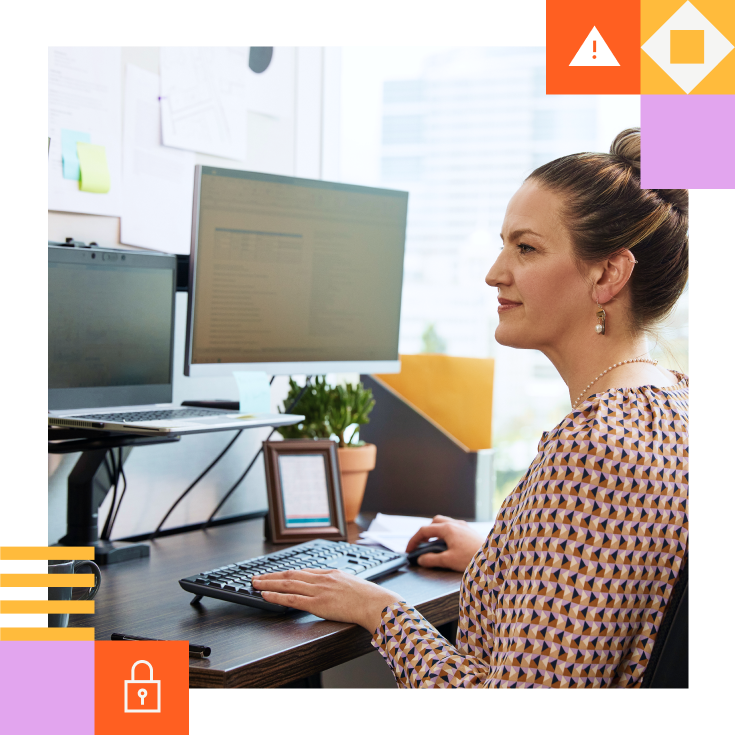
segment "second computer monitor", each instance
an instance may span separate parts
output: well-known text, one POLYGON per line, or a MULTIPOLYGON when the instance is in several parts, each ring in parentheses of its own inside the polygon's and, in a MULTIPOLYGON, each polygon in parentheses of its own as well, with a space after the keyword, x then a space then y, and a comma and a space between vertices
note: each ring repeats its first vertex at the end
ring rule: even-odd
POLYGON ((218 168, 196 166, 185 374, 193 376, 216 376, 235 370, 258 370, 273 374, 314 374, 332 372, 398 372, 398 345, 408 193, 404 192, 218 168))

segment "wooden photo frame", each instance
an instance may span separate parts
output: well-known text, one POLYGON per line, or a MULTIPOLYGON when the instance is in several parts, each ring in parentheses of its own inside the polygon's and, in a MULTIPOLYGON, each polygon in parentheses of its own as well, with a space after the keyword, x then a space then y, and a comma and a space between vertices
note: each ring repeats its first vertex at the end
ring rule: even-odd
POLYGON ((319 538, 342 541, 347 540, 347 528, 343 505, 337 446, 333 440, 296 439, 263 442, 269 511, 267 526, 271 542, 277 543, 296 543, 319 538))

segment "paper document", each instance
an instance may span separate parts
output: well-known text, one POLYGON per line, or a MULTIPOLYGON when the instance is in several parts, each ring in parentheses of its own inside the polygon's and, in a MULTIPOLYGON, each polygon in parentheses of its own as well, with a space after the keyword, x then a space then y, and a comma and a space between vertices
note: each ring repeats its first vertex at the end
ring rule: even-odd
POLYGON ((240 411, 253 414, 266 413, 270 413, 270 386, 268 378, 266 374, 262 372, 237 371, 233 373, 238 386, 240 406, 240 411))
POLYGON ((48 209, 118 217, 121 213, 122 191, 121 164, 121 48, 69 47, 51 47, 48 51, 48 134, 50 141, 48 160, 48 209), (108 185, 103 187, 100 153, 90 151, 90 174, 94 173, 94 180, 81 188, 79 171, 74 158, 79 141, 104 148, 108 185), (88 136, 74 139, 75 135, 88 136))
POLYGON ((123 132, 123 200, 121 222, 121 243, 173 253, 186 254, 190 252, 195 154, 188 151, 167 148, 161 142, 160 80, 158 75, 129 63, 126 67, 125 88, 125 106, 123 132))
MULTIPOLYGON (((369 544, 379 544, 395 552, 402 553, 406 551, 407 544, 413 535, 423 526, 431 524, 432 519, 428 517, 418 517, 395 515, 389 515, 378 513, 367 530, 360 534, 361 539, 358 543, 369 544)), ((478 522, 474 521, 468 524, 477 534, 485 539, 493 527, 494 521, 488 521, 478 522)))
POLYGON ((79 188, 83 191, 101 194, 107 193, 110 189, 110 175, 104 146, 96 145, 89 143, 77 142, 77 154, 79 161, 79 188))
POLYGON ((163 142, 168 146, 226 157, 242 161, 246 158, 247 86, 250 73, 248 64, 249 56, 248 47, 184 48, 172 48, 162 47, 160 57, 161 81, 160 88, 163 142))

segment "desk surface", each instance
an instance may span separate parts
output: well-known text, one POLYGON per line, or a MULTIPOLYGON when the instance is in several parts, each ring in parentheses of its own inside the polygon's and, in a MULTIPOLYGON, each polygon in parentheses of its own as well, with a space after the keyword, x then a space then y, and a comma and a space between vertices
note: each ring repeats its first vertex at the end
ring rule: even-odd
MULTIPOLYGON (((183 577, 283 548, 263 541, 263 518, 162 538, 151 542, 151 557, 123 562, 102 568, 102 582, 93 619, 97 640, 108 640, 113 632, 163 639, 185 640, 211 647, 212 653, 207 660, 190 659, 190 687, 273 687, 315 674, 371 651, 370 634, 359 626, 322 620, 307 613, 274 614, 219 600, 204 598, 199 606, 188 605, 193 596, 181 589, 177 581, 183 577)), ((378 581, 401 595, 436 626, 457 619, 461 574, 449 571, 406 567, 378 581)), ((71 616, 71 626, 90 626, 90 616, 71 616)), ((361 526, 348 524, 349 541, 356 541, 361 526)))

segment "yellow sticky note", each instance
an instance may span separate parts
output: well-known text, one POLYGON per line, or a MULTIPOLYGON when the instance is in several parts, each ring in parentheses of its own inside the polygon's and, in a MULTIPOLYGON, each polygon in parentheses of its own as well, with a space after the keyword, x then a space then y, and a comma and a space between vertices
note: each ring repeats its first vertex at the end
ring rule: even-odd
POLYGON ((79 190, 97 193, 107 193, 110 188, 110 176, 104 146, 87 143, 77 142, 77 148, 80 170, 80 179, 79 190))

